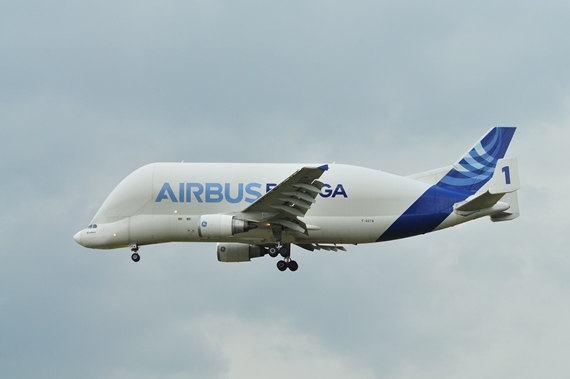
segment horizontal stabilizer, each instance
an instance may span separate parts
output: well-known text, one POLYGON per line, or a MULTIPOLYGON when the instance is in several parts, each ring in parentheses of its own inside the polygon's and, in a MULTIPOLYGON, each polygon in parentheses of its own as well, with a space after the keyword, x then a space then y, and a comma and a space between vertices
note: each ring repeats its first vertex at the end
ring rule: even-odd
POLYGON ((509 208, 507 203, 499 202, 505 194, 492 194, 487 191, 479 195, 473 196, 462 202, 456 203, 454 207, 455 212, 460 215, 467 216, 475 212, 487 209, 499 212, 503 211, 509 208))
POLYGON ((515 157, 510 159, 499 159, 493 175, 484 192, 472 195, 464 201, 454 204, 454 212, 462 216, 469 216, 475 213, 490 215, 493 221, 504 221, 511 220, 519 216, 518 199, 516 192, 520 187, 517 161, 515 157))
POLYGON ((505 195, 502 200, 510 205, 509 209, 495 214, 491 215, 491 220, 494 222, 507 221, 512 220, 520 216, 518 201, 518 197, 517 192, 513 192, 505 195))

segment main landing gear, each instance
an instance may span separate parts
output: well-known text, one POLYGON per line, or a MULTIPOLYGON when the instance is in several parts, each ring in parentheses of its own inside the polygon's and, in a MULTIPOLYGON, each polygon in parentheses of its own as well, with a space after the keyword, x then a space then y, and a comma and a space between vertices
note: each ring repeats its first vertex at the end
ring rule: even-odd
POLYGON ((287 268, 292 271, 296 271, 298 269, 298 265, 296 261, 289 259, 291 258, 286 258, 286 260, 282 260, 278 261, 277 266, 277 268, 281 271, 285 271, 287 268))
POLYGON ((140 260, 140 256, 138 253, 139 248, 137 244, 135 244, 131 246, 131 251, 134 253, 131 255, 131 259, 135 262, 137 262, 140 260))
POLYGON ((287 269, 291 271, 296 271, 299 267, 296 261, 291 260, 290 253, 290 244, 286 244, 284 245, 280 245, 272 246, 268 248, 268 254, 272 257, 276 257, 280 255, 285 259, 277 261, 277 266, 278 270, 283 271, 287 269))

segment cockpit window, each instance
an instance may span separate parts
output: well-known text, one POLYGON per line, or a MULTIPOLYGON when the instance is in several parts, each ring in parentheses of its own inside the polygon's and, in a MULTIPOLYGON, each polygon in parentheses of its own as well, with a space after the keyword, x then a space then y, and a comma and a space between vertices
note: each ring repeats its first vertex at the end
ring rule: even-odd
POLYGON ((91 224, 86 228, 91 229, 97 228, 97 224, 91 224))

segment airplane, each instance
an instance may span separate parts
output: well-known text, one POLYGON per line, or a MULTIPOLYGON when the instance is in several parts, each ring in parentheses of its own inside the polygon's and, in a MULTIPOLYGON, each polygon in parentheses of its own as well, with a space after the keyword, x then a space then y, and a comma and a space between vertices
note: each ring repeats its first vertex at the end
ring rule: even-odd
POLYGON ((132 261, 139 262, 139 248, 144 245, 172 242, 216 242, 217 259, 221 262, 243 262, 263 256, 282 257, 277 263, 279 271, 298 270, 298 263, 291 259, 291 244, 307 250, 347 251, 343 245, 371 243, 400 239, 436 231, 486 216, 493 221, 508 221, 519 217, 517 192, 520 187, 517 158, 504 158, 516 127, 493 127, 453 165, 407 176, 401 176, 369 168, 340 164, 169 163, 152 163, 137 169, 120 182, 108 196, 88 226, 74 235, 74 241, 87 248, 106 249, 130 247, 132 261))

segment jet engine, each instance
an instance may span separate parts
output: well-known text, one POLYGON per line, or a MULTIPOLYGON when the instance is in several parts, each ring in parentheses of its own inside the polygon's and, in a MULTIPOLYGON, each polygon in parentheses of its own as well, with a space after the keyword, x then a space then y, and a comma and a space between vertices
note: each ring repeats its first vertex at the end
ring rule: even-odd
POLYGON ((219 214, 212 214, 210 215, 204 215, 200 217, 199 230, 199 235, 202 237, 209 237, 213 238, 220 237, 229 237, 239 233, 243 233, 248 231, 257 227, 255 223, 246 220, 238 219, 235 216, 219 214))
POLYGON ((223 262, 242 262, 249 261, 253 258, 260 257, 264 255, 265 251, 262 247, 254 245, 243 244, 237 243, 217 243, 217 253, 218 261, 223 262))

